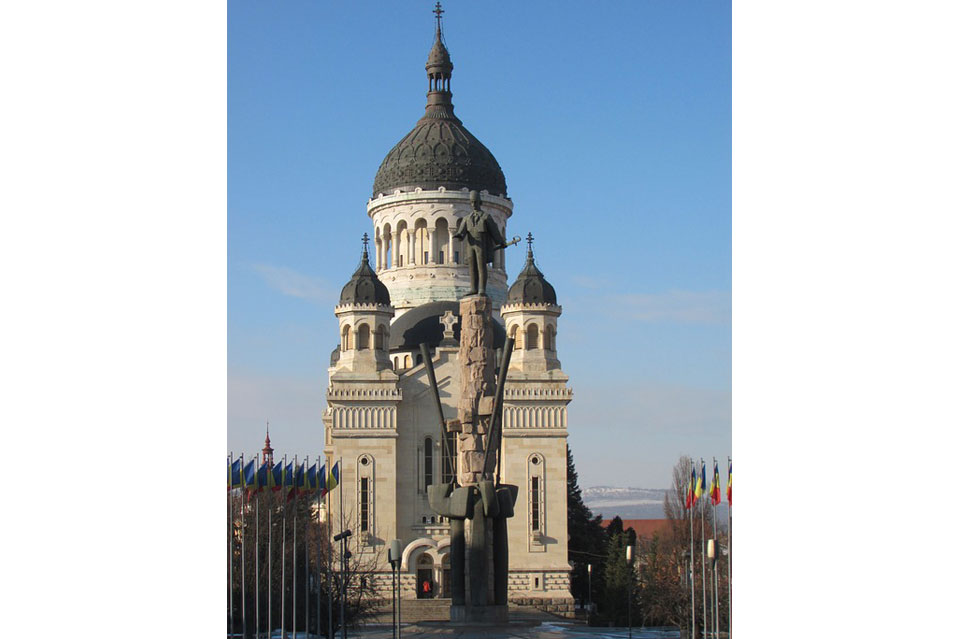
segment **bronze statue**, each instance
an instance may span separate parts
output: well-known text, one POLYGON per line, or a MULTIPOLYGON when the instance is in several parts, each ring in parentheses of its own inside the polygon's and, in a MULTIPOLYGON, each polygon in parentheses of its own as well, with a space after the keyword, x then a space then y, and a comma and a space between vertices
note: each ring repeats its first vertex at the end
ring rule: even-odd
POLYGON ((472 209, 471 213, 460 219, 453 237, 462 241, 465 258, 470 269, 471 285, 470 294, 485 295, 485 290, 487 278, 487 264, 492 264, 496 250, 507 247, 505 240, 492 216, 482 210, 480 206, 481 202, 480 194, 474 190, 469 193, 472 209))

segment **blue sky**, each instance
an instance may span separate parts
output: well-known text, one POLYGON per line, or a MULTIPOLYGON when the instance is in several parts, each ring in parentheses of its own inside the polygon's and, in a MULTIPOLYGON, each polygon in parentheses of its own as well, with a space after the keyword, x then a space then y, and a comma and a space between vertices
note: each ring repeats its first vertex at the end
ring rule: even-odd
MULTIPOLYGON (((452 86, 457 115, 499 159, 515 209, 507 229, 510 236, 533 232, 538 264, 555 287, 563 310, 556 344, 576 397, 569 407, 570 439, 582 486, 604 484, 665 488, 678 456, 725 457, 730 451, 731 134, 730 3, 661 1, 631 2, 445 2, 445 37, 455 66, 452 86)), ((328 359, 337 335, 333 303, 358 262, 361 235, 372 230, 364 209, 381 159, 422 115, 426 89, 424 63, 433 38, 432 2, 231 1, 228 8, 228 447, 236 453, 258 450, 267 418, 277 452, 315 455, 322 448, 322 412, 328 359)), ((510 251, 507 266, 511 281, 523 263, 522 250, 510 251)))

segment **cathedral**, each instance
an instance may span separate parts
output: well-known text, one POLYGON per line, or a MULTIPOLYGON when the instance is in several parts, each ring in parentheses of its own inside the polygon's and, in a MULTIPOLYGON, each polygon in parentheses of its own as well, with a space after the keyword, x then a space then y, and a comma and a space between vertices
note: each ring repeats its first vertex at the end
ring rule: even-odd
MULTIPOLYGON (((493 154, 463 124, 454 112, 451 88, 453 65, 445 43, 438 9, 435 40, 426 62, 428 89, 425 112, 410 131, 385 156, 375 176, 367 208, 372 234, 365 234, 360 264, 344 287, 334 311, 339 323, 339 344, 330 356, 329 379, 324 415, 326 464, 341 462, 339 495, 329 503, 329 516, 336 533, 341 516, 352 531, 350 551, 371 563, 388 591, 391 571, 386 552, 393 538, 402 543, 401 596, 405 599, 449 596, 449 522, 434 513, 428 503, 427 486, 453 482, 457 469, 454 435, 443 431, 419 345, 426 344, 435 370, 445 420, 457 415, 459 320, 459 299, 471 291, 470 273, 459 240, 453 236, 459 220, 471 212, 470 191, 479 192, 481 209, 494 219, 504 239, 513 210, 503 173, 493 154)), ((502 478, 520 488, 514 515, 508 522, 509 558, 508 591, 510 602, 535 605, 557 613, 572 613, 567 552, 566 456, 567 406, 573 396, 556 351, 560 312, 556 292, 535 263, 531 235, 527 235, 525 265, 509 287, 503 248, 496 250, 485 287, 494 312, 494 348, 502 350, 508 336, 514 338, 503 402, 502 478)))

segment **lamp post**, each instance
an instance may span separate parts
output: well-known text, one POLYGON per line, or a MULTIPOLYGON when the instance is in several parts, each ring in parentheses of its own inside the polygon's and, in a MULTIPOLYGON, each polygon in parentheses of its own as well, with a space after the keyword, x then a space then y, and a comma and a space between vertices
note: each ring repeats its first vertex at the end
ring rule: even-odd
POLYGON ((713 604, 712 609, 714 624, 714 637, 719 638, 719 621, 716 580, 716 559, 715 540, 709 538, 707 548, 707 556, 711 563, 711 567, 713 572, 712 578, 713 592, 713 604))
POLYGON ((352 534, 351 530, 347 529, 333 537, 334 541, 340 542, 341 546, 341 563, 340 586, 340 615, 341 635, 342 639, 346 639, 345 601, 346 591, 346 573, 347 561, 351 555, 348 549, 346 548, 347 540, 352 534))
POLYGON ((399 639, 400 634, 398 613, 399 593, 399 568, 402 556, 401 551, 401 542, 397 538, 391 541, 388 553, 388 560, 392 567, 393 623, 393 639, 399 639))
POLYGON ((589 622, 590 613, 592 612, 592 564, 588 564, 587 568, 588 576, 588 602, 587 617, 589 622))
POLYGON ((685 569, 685 581, 689 584, 691 592, 691 639, 695 639, 695 612, 693 574, 694 569, 693 565, 691 552, 689 550, 685 550, 683 554, 685 569))
POLYGON ((632 572, 633 546, 629 544, 626 548, 626 559, 628 567, 628 636, 632 639, 632 596, 633 576, 632 572))

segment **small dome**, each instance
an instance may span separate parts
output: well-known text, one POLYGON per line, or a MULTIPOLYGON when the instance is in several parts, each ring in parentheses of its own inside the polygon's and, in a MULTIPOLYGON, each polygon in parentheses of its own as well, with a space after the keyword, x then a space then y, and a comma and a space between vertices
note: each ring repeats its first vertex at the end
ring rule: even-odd
MULTIPOLYGON (((557 298, 554 288, 545 278, 543 274, 537 267, 534 262, 532 246, 528 246, 527 259, 524 267, 518 275, 516 280, 508 290, 506 304, 557 304, 557 298)), ((528 236, 528 244, 532 244, 532 237, 528 236)))
POLYGON ((390 306, 391 302, 387 287, 378 279, 375 272, 370 266, 367 251, 365 244, 360 264, 348 283, 343 287, 340 297, 340 305, 351 304, 374 304, 390 306))

